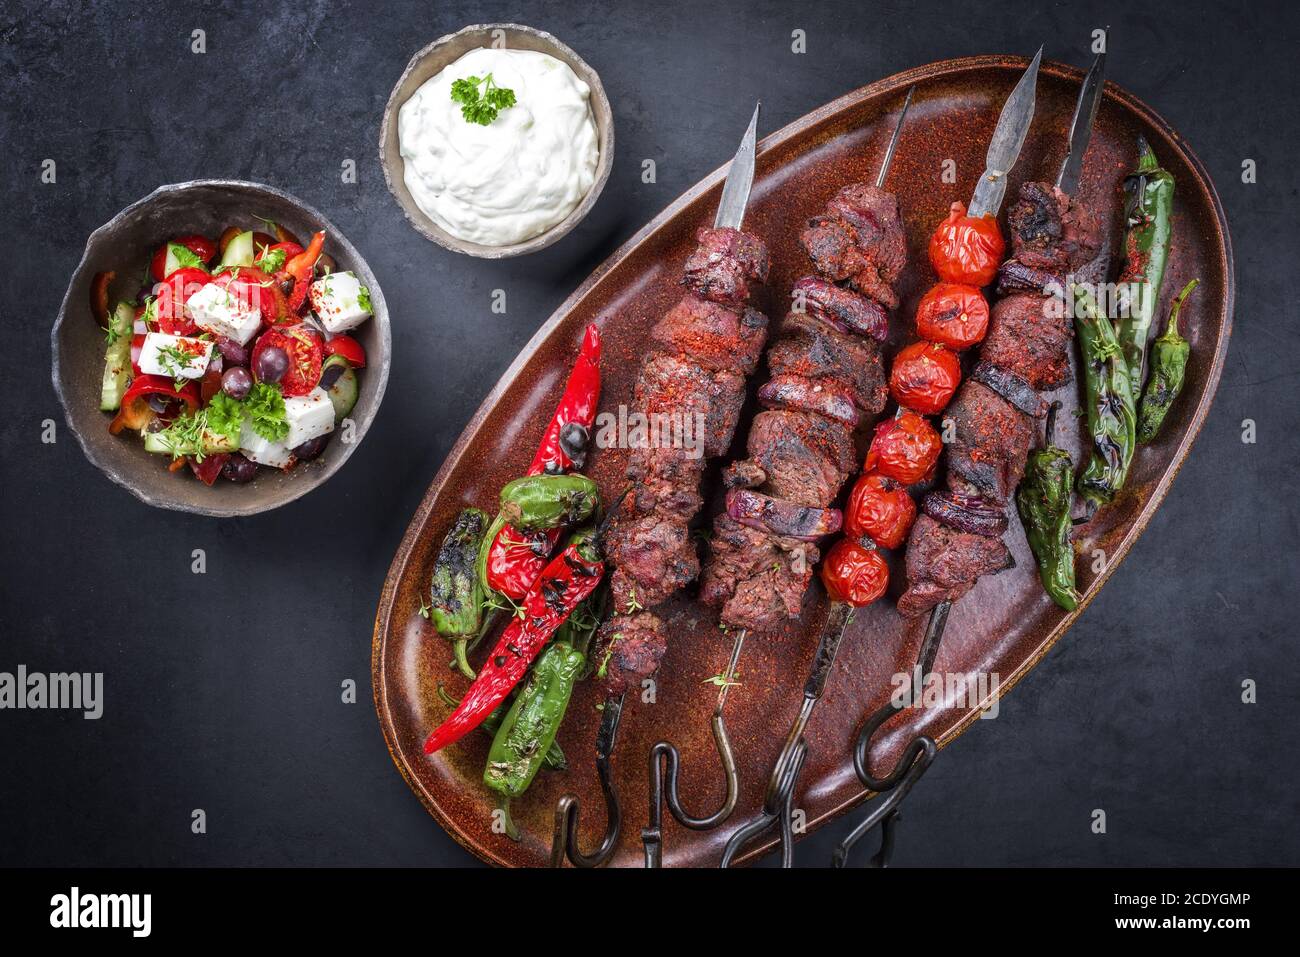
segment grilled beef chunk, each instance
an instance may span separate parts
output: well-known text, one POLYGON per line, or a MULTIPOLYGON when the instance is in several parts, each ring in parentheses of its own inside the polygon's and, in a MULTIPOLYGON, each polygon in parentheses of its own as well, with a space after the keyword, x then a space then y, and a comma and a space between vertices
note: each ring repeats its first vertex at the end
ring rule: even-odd
POLYGON ((747 375, 753 372, 761 355, 766 335, 767 319, 763 314, 751 308, 740 311, 688 294, 656 324, 651 333, 652 346, 664 354, 687 357, 699 366, 711 370, 737 371, 747 375))
MULTIPOLYGON (((644 363, 635 391, 635 410, 648 417, 647 441, 677 448, 694 445, 697 452, 702 438, 704 456, 720 456, 730 447, 740 410, 745 397, 745 377, 738 372, 727 370, 708 371, 683 356, 657 355, 644 363), (704 430, 702 436, 698 430, 702 421, 704 430)), ((638 436, 630 434, 628 439, 640 444, 638 436)))
POLYGON ((749 281, 766 282, 769 269, 769 258, 766 246, 754 236, 731 228, 701 228, 696 235, 698 246, 685 263, 683 283, 705 299, 733 306, 743 306, 749 297, 749 281))
POLYGON ((715 518, 710 559, 701 578, 701 598, 707 603, 721 607, 720 620, 729 627, 746 628, 766 633, 780 627, 786 619, 798 619, 812 570, 821 556, 815 545, 748 527, 723 514, 715 518))
POLYGON ((1008 211, 1008 223, 1012 234, 1013 258, 1022 266, 1058 274, 1074 271, 1096 258, 1101 242, 1099 223, 1083 206, 1072 204, 1069 197, 1049 183, 1028 182, 1022 185, 1017 200, 1008 211))
POLYGON ((891 194, 866 184, 853 184, 843 188, 829 201, 824 215, 814 218, 801 235, 801 241, 820 273, 835 281, 848 280, 857 290, 889 309, 897 306, 897 298, 892 288, 906 262, 906 239, 896 198, 891 194))
POLYGON ((834 385, 848 392, 861 410, 875 415, 883 409, 887 394, 887 382, 878 347, 873 341, 843 334, 806 314, 789 313, 782 324, 779 341, 770 347, 767 354, 768 367, 774 377, 790 375, 834 385))
POLYGON ((955 424, 955 438, 948 446, 948 471, 975 486, 983 497, 999 505, 1006 503, 1022 477, 1028 452, 1034 441, 1032 421, 995 392, 979 382, 968 380, 962 386, 947 415, 955 424))
POLYGON ((722 478, 725 488, 758 488, 766 482, 767 476, 763 469, 756 463, 750 460, 739 460, 728 465, 723 471, 722 478))
POLYGON ((946 527, 928 515, 922 514, 917 519, 911 532, 907 548, 906 567, 907 589, 898 601, 898 612, 906 617, 914 617, 927 612, 942 601, 955 601, 965 595, 982 575, 1003 570, 1014 565, 1010 552, 1000 539, 967 533, 946 527))
POLYGON ((611 583, 615 609, 622 609, 639 606, 648 608, 665 600, 699 574, 699 561, 687 524, 689 517, 659 509, 655 513, 616 521, 606 549, 616 568, 611 583))
POLYGON ((1015 293, 999 300, 992 309, 989 328, 981 353, 981 360, 1020 377, 1036 390, 1049 391, 1067 383, 1071 379, 1069 356, 1073 329, 1063 304, 1058 300, 1036 293, 1015 293))
POLYGON ((841 422, 850 430, 855 429, 860 419, 856 406, 851 395, 833 384, 825 384, 793 375, 786 375, 773 377, 759 389, 758 398, 765 407, 810 412, 841 422))
POLYGON ((768 479, 762 491, 795 504, 824 508, 834 500, 846 479, 856 469, 856 452, 851 434, 842 424, 814 415, 781 410, 770 410, 759 413, 752 422, 747 446, 750 458, 762 468, 768 479))
POLYGON ((879 303, 851 290, 817 277, 808 276, 796 281, 792 290, 796 308, 801 301, 805 312, 832 325, 841 332, 852 333, 882 341, 888 336, 888 314, 879 303))
POLYGON ((651 612, 615 615, 602 626, 596 636, 596 661, 603 662, 603 681, 607 697, 617 697, 630 688, 639 688, 642 679, 654 674, 666 650, 666 638, 661 620, 651 612))

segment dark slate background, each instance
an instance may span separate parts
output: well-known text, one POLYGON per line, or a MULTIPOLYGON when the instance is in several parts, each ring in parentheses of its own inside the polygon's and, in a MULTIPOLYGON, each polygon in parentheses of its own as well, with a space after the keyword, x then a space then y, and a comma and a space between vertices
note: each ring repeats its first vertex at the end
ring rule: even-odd
MULTIPOLYGON (((1030 53, 1044 41, 1048 57, 1085 65, 1091 29, 1113 27, 1109 76, 1150 103, 1185 135, 1215 178, 1233 230, 1238 286, 1235 332, 1218 399, 1192 456, 1135 552, 1078 624, 1003 704, 999 721, 977 722, 913 792, 897 855, 899 865, 1231 865, 1300 863, 1296 637, 1297 309, 1290 290, 1297 261, 1297 15, 1280 4, 1152 4, 714 3, 307 3, 284 4, 4 4, 0 17, 0 99, 3 103, 0 256, 4 414, 0 416, 3 565, 0 569, 0 669, 105 671, 106 715, 96 723, 59 712, 0 712, 0 863, 59 865, 473 864, 400 780, 385 750, 368 689, 372 619, 384 574, 412 510, 471 413, 528 338, 589 271, 677 195, 723 161, 758 97, 766 133, 850 89, 925 61, 986 52, 1030 53), (149 509, 91 468, 68 432, 50 383, 49 329, 87 233, 159 184, 201 177, 235 177, 275 184, 325 211, 364 254, 382 283, 394 320, 395 363, 383 412, 348 466, 323 489, 270 515, 222 522, 149 509), (499 264, 458 257, 427 243, 406 224, 383 184, 375 150, 382 105, 409 56, 428 41, 469 23, 515 19, 555 32, 600 72, 617 118, 617 157, 606 191, 589 219, 556 248, 499 264), (508 289, 509 316, 489 312, 490 290, 508 289), (190 551, 207 549, 208 574, 190 574, 190 551), (57 160, 57 185, 39 184, 42 159, 57 160), (191 809, 206 809, 208 834, 190 834, 191 809), (1107 810, 1108 834, 1089 832, 1092 809, 1107 810), (60 422, 58 443, 40 443, 43 419, 60 422), (340 163, 355 158, 360 182, 341 184, 340 163), (189 52, 192 29, 207 30, 207 54, 189 52), (640 183, 642 159, 657 161, 658 184, 640 183), (1244 679, 1258 682, 1258 705, 1239 702, 1244 679), (1241 184, 1242 159, 1257 160, 1258 183, 1241 184), (358 683, 358 703, 340 703, 340 681, 358 683), (794 28, 807 31, 808 54, 790 53, 794 28), (1258 443, 1242 444, 1244 418, 1257 422, 1258 443)), ((801 844, 800 864, 824 864, 844 822, 801 844)))

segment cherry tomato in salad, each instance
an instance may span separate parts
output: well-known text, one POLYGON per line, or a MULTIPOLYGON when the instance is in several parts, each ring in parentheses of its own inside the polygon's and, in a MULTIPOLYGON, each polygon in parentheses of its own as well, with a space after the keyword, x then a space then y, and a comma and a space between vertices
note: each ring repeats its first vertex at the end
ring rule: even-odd
POLYGON ((873 472, 861 476, 853 488, 845 513, 844 525, 846 533, 853 538, 867 537, 879 547, 894 549, 903 544, 916 516, 916 504, 901 483, 878 473, 873 472))
POLYGON ((902 348, 895 357, 890 378, 890 394, 899 405, 926 414, 936 414, 946 408, 961 380, 960 362, 955 353, 940 344, 920 341, 902 348))
POLYGON ((324 351, 327 356, 338 355, 346 361, 352 367, 364 367, 366 363, 366 358, 364 349, 358 341, 347 335, 336 335, 327 341, 324 346, 324 351))
POLYGON ((161 331, 169 334, 187 336, 194 334, 199 330, 185 309, 184 303, 204 285, 208 283, 210 277, 202 270, 191 267, 174 271, 163 281, 155 286, 156 296, 153 315, 161 331))
POLYGON ((995 218, 991 216, 975 217, 967 215, 965 206, 957 201, 952 205, 949 215, 936 229, 930 241, 929 252, 931 263, 943 281, 980 287, 988 285, 996 275, 1005 250, 1005 243, 995 218))
POLYGON ((287 299, 274 277, 255 267, 237 267, 220 272, 213 280, 227 287, 233 294, 243 297, 244 301, 259 308, 263 322, 269 325, 284 322, 298 322, 298 317, 288 307, 287 299))
POLYGON ((841 538, 831 549, 824 559, 821 569, 821 578, 832 600, 844 602, 854 607, 862 607, 870 604, 882 596, 888 584, 889 571, 887 563, 877 550, 863 546, 849 538, 841 538))
MULTIPOLYGON (((195 254, 203 262, 208 264, 215 255, 218 247, 212 241, 201 235, 193 234, 173 238, 168 242, 183 246, 195 254)), ((150 270, 152 276, 157 283, 166 279, 165 267, 168 243, 164 243, 155 253, 151 261, 150 270)))
POLYGON ((942 440, 931 424, 922 416, 910 411, 903 411, 898 417, 881 422, 877 426, 864 465, 864 471, 877 473, 907 486, 925 480, 933 471, 942 449, 942 440))
POLYGON ((940 282, 931 288, 918 305, 916 316, 916 332, 921 338, 947 346, 958 351, 963 350, 981 342, 986 334, 989 318, 989 306, 983 294, 976 287, 955 283, 940 282))
POLYGON ((251 368, 257 370, 259 355, 268 348, 275 346, 285 351, 289 358, 288 368, 279 382, 283 394, 287 397, 307 395, 316 387, 320 379, 323 356, 323 347, 319 336, 304 326, 270 328, 257 339, 252 353, 251 368))

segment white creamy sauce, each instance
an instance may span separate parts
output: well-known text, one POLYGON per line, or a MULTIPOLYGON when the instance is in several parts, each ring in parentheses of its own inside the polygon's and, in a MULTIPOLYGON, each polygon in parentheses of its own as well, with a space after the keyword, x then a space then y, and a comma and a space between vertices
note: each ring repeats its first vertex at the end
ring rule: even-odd
POLYGON ((471 51, 425 82, 399 110, 398 133, 406 186, 420 209, 449 233, 467 241, 494 246, 514 244, 537 236, 564 219, 582 200, 594 183, 598 157, 598 134, 589 104, 589 87, 563 61, 534 51, 483 48, 471 51), (517 101, 486 126, 467 121, 451 95, 452 81, 471 76, 482 78, 490 72, 497 87, 513 89, 517 101))

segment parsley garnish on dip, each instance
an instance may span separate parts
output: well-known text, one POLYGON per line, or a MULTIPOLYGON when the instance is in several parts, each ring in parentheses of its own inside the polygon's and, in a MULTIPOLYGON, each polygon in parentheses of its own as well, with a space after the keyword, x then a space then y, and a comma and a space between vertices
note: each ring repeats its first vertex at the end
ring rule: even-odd
POLYGON ((540 52, 484 48, 469 52, 424 83, 398 111, 398 135, 406 185, 418 207, 446 231, 463 240, 491 246, 511 245, 537 236, 566 218, 594 185, 598 156, 598 134, 589 104, 589 87, 562 61, 540 52))

